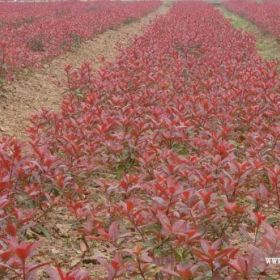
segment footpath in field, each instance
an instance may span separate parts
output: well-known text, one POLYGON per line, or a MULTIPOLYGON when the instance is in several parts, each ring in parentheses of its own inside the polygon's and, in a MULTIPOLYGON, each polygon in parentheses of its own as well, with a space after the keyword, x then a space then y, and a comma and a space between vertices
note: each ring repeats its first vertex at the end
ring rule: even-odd
POLYGON ((224 7, 219 5, 218 7, 219 11, 223 14, 223 16, 229 20, 235 28, 243 30, 253 34, 255 36, 256 40, 256 47, 258 51, 259 54, 264 58, 269 60, 274 59, 280 60, 280 45, 276 38, 270 34, 261 30, 253 23, 243 17, 240 16, 228 10, 224 7))
POLYGON ((69 52, 54 60, 48 65, 34 73, 26 73, 21 76, 18 81, 4 88, 4 92, 0 92, 0 135, 10 135, 15 136, 21 139, 25 139, 25 132, 26 126, 31 115, 43 107, 58 110, 62 96, 65 89, 56 82, 61 81, 65 74, 64 69, 66 64, 70 64, 74 67, 80 66, 85 61, 91 62, 93 70, 97 70, 101 65, 100 57, 104 57, 106 61, 112 61, 118 54, 118 47, 120 44, 125 47, 129 45, 134 37, 140 34, 143 28, 158 15, 166 13, 168 9, 168 5, 163 4, 160 8, 137 21, 131 22, 123 25, 115 30, 111 29, 97 36, 92 40, 84 42, 78 50, 74 52, 69 52))

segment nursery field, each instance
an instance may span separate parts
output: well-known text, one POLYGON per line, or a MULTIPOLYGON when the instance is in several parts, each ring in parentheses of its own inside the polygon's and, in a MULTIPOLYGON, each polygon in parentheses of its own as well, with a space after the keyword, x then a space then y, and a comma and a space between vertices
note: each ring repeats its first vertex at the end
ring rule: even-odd
POLYGON ((211 3, 207 1, 149 2, 121 2, 115 1, 40 3, 0 3, 0 56, 2 56, 0 98, 0 158, 0 279, 50 279, 54 280, 123 279, 215 280, 264 279, 276 280, 280 278, 280 97, 278 23, 279 2, 273 1, 243 1, 231 0, 221 3, 211 3), (20 86, 25 88, 24 92, 40 101, 33 104, 35 110, 18 113, 22 105, 20 86), (54 96, 53 103, 43 101, 49 96, 54 96), (13 129, 1 129, 11 121, 13 129), (43 90, 39 88, 40 81, 46 85, 43 90), (8 105, 13 99, 13 111, 8 105), (55 82, 50 78, 55 72, 55 82))
POLYGON ((66 51, 79 46, 82 40, 88 39, 95 35, 109 28, 113 28, 122 23, 137 19, 158 6, 160 2, 123 2, 97 1, 96 2, 42 3, 37 4, 31 3, 14 5, 10 3, 0 3, 0 58, 1 62, 0 74, 2 78, 13 79, 13 74, 19 69, 34 66, 32 67, 40 66, 41 63, 66 51))

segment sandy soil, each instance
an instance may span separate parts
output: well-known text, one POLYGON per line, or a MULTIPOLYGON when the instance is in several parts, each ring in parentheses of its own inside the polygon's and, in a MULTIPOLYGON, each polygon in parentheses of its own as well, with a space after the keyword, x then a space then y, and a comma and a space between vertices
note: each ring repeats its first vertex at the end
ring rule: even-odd
POLYGON ((66 64, 70 64, 74 67, 78 67, 85 61, 92 63, 93 69, 98 69, 101 65, 99 59, 101 55, 108 61, 112 61, 118 54, 117 46, 120 44, 125 47, 129 46, 135 36, 143 32, 143 28, 149 24, 158 15, 166 13, 169 5, 165 3, 158 9, 150 13, 146 16, 139 20, 122 25, 115 29, 114 28, 96 36, 94 39, 82 43, 79 49, 75 51, 66 53, 62 56, 55 59, 50 64, 45 64, 43 68, 36 71, 26 71, 20 74, 17 80, 10 85, 6 85, 2 91, 0 89, 0 135, 8 135, 15 136, 21 139, 25 139, 25 132, 30 116, 35 113, 43 107, 50 108, 54 110, 58 109, 60 105, 63 93, 65 89, 57 84, 65 78, 64 68, 66 64))

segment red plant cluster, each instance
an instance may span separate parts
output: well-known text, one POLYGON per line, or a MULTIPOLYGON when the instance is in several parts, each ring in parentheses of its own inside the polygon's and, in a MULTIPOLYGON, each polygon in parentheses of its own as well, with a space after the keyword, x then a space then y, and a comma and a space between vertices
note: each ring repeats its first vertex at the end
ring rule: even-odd
POLYGON ((82 40, 89 39, 95 35, 108 29, 128 21, 139 18, 160 5, 159 1, 144 2, 96 1, 94 2, 69 2, 47 3, 0 3, 0 78, 12 79, 15 71, 27 67, 37 67, 47 60, 56 56, 79 45, 82 40))
POLYGON ((272 279, 279 279, 279 272, 265 262, 265 258, 280 256, 278 215, 280 207, 279 118, 280 111, 279 84, 276 62, 266 62, 257 55, 254 36, 236 30, 209 4, 198 2, 181 2, 175 4, 167 15, 160 17, 129 48, 124 49, 117 60, 101 69, 97 76, 92 74, 90 64, 84 64, 79 70, 73 70, 70 65, 65 68, 68 79, 69 94, 65 97, 59 114, 45 110, 33 117, 29 132, 31 153, 24 158, 21 154, 21 147, 13 140, 3 138, 0 153, 2 161, 0 170, 2 203, 0 267, 7 272, 16 273, 27 279, 41 269, 45 269, 52 279, 89 279, 89 275, 77 266, 65 275, 60 268, 53 268, 47 263, 33 263, 32 255, 38 244, 24 242, 24 230, 31 225, 41 213, 59 206, 65 206, 77 221, 73 234, 79 235, 85 243, 85 255, 93 256, 99 244, 107 248, 104 256, 99 252, 95 258, 107 271, 107 279, 185 279, 257 279, 268 276, 272 279))
POLYGON ((237 13, 240 15, 244 16, 254 23, 264 31, 268 32, 274 35, 275 37, 280 38, 280 20, 279 16, 280 10, 279 1, 275 0, 258 1, 240 0, 231 0, 224 2, 225 7, 232 11, 237 13))

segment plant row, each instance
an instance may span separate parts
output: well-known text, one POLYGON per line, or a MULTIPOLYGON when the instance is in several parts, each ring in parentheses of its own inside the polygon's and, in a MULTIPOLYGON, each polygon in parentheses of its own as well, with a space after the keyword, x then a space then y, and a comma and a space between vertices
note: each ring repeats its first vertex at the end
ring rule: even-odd
POLYGON ((1 267, 8 275, 17 274, 24 279, 30 279, 42 268, 53 279, 90 279, 89 274, 82 269, 84 257, 91 257, 107 270, 107 279, 258 279, 262 277, 279 278, 279 273, 264 258, 279 256, 279 211, 280 207, 279 124, 279 80, 277 74, 277 63, 264 61, 256 52, 255 39, 249 34, 236 30, 209 4, 195 1, 175 3, 167 15, 161 17, 148 27, 143 36, 137 37, 131 47, 124 49, 118 59, 102 68, 97 75, 93 75, 89 63, 74 71, 70 65, 65 68, 69 90, 58 113, 44 110, 32 118, 32 124, 29 129, 29 154, 23 157, 24 148, 13 139, 3 138, 0 146, 1 210, 1 267), (42 222, 49 212, 55 212, 62 207, 75 219, 71 234, 83 242, 83 253, 79 262, 64 275, 59 260, 39 263, 35 257, 40 241, 26 241, 26 230, 42 222))
POLYGON ((224 3, 225 7, 234 12, 242 16, 244 16, 254 23, 264 31, 270 33, 276 37, 280 39, 280 23, 279 14, 280 10, 279 1, 275 0, 258 1, 258 2, 254 1, 250 1, 246 0, 247 1, 237 0, 229 0, 224 3))
POLYGON ((0 78, 13 79, 15 72, 26 67, 37 67, 50 59, 74 48, 79 46, 82 40, 90 39, 97 34, 102 32, 109 28, 113 28, 119 25, 141 17, 150 11, 156 8, 160 5, 159 1, 144 2, 96 1, 94 2, 68 2, 46 3, 0 3, 0 78))

